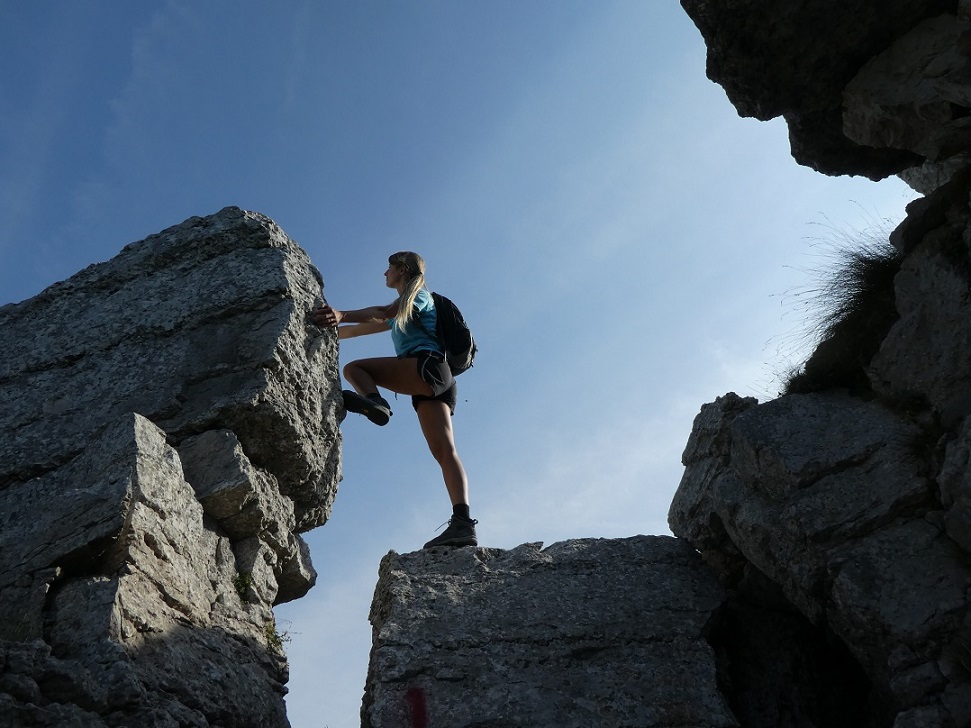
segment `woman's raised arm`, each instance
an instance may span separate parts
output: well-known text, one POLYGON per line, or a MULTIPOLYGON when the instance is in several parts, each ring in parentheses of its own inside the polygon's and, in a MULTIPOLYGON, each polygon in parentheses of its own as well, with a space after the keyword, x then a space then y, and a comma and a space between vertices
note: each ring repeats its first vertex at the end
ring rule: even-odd
POLYGON ((390 329, 385 320, 380 322, 369 322, 340 326, 337 330, 339 339, 345 339, 365 335, 386 332, 390 329))
POLYGON ((337 310, 326 304, 319 306, 313 313, 312 318, 315 324, 326 327, 335 327, 342 323, 382 323, 397 314, 398 302, 396 301, 388 306, 374 306, 361 309, 344 311, 337 310))

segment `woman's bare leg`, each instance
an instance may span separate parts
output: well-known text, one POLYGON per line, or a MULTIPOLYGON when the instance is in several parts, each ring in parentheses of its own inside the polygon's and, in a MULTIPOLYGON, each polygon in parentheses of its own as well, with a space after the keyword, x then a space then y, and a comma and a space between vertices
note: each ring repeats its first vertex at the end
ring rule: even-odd
POLYGON ((432 388, 419 376, 416 358, 408 358, 383 357, 351 361, 343 369, 344 377, 358 393, 364 396, 376 393, 379 386, 402 395, 432 395, 432 388))
POLYGON ((448 494, 452 505, 469 504, 468 480, 465 470, 458 456, 454 440, 450 410, 446 403, 428 400, 418 402, 417 412, 422 431, 432 455, 440 465, 448 494))

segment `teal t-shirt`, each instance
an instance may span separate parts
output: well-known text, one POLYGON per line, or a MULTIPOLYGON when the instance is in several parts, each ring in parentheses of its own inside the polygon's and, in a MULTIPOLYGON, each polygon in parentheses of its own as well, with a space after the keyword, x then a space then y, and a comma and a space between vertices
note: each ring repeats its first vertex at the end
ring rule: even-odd
POLYGON ((389 320, 395 352, 397 356, 424 351, 442 352, 441 346, 435 337, 426 332, 436 332, 437 317, 432 296, 426 289, 420 289, 414 301, 414 308, 421 321, 421 326, 415 319, 415 313, 404 331, 400 330, 394 318, 389 320))

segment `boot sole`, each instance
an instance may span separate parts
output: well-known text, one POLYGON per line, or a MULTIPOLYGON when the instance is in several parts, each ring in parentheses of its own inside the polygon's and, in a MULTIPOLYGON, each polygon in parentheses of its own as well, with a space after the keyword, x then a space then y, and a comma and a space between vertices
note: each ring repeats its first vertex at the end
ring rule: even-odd
POLYGON ((364 415, 369 420, 376 425, 383 426, 389 422, 392 413, 388 410, 377 405, 373 401, 354 392, 346 390, 342 392, 345 409, 350 412, 364 415))

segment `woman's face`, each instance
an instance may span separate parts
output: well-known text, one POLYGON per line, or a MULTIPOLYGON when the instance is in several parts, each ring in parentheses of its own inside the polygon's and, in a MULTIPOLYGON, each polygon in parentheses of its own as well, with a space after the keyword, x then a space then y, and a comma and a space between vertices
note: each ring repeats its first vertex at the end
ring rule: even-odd
POLYGON ((386 282, 386 286, 390 288, 396 288, 405 281, 405 275, 403 267, 396 264, 389 264, 388 268, 385 273, 386 282))

